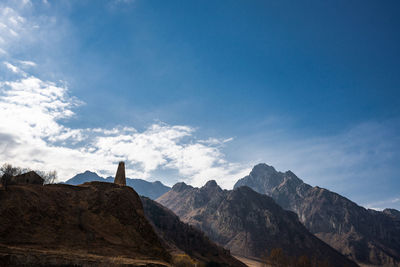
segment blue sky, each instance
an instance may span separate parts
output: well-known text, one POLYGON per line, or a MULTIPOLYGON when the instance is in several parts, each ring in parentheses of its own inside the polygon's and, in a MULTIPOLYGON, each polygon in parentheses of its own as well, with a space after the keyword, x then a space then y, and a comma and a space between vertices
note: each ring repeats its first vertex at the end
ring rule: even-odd
POLYGON ((39 1, 20 0, 1 3, 0 38, 0 109, 5 116, 0 120, 0 161, 44 169, 57 169, 61 180, 68 179, 76 173, 88 169, 107 175, 114 174, 117 160, 127 160, 128 175, 151 180, 158 179, 170 185, 181 180, 199 186, 209 179, 216 179, 224 188, 229 188, 258 162, 270 164, 282 171, 291 170, 308 183, 325 187, 342 194, 358 203, 371 208, 400 207, 400 149, 400 92, 400 33, 399 2, 395 1, 165 1, 139 0, 75 1, 39 1))

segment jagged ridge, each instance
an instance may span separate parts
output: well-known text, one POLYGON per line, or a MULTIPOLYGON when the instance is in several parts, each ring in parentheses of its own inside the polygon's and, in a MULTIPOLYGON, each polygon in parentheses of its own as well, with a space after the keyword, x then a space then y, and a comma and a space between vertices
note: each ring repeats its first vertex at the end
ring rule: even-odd
POLYGON ((286 254, 295 257, 306 255, 310 258, 316 258, 322 261, 327 260, 334 266, 357 266, 355 264, 307 231, 305 227, 299 222, 295 213, 283 210, 272 198, 258 193, 245 186, 234 190, 222 190, 213 180, 201 188, 194 188, 183 183, 177 184, 168 192, 156 200, 173 211, 184 221, 201 229, 214 241, 228 249, 234 254, 261 258, 265 256, 266 252, 274 248, 282 248, 286 254))
POLYGON ((270 196, 280 205, 284 208, 295 212, 299 217, 302 223, 313 233, 351 259, 361 263, 379 265, 400 266, 400 221, 398 220, 399 212, 395 210, 388 210, 381 212, 366 209, 360 206, 346 198, 328 190, 318 187, 312 187, 305 183, 290 171, 282 173, 277 171, 271 166, 264 164, 257 164, 249 175, 239 180, 234 187, 247 186, 260 193, 270 196))

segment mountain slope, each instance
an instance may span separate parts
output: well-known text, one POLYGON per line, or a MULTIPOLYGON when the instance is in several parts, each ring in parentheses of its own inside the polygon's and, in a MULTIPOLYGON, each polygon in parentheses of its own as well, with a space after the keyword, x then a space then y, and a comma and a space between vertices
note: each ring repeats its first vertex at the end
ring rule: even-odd
POLYGON ((183 183, 176 184, 172 189, 156 200, 161 204, 169 208, 179 216, 181 220, 197 227, 203 231, 214 241, 228 249, 233 253, 241 256, 262 258, 269 251, 275 248, 282 248, 287 255, 294 257, 305 255, 311 259, 315 257, 319 262, 327 260, 334 266, 357 266, 355 264, 307 231, 303 225, 299 222, 296 215, 292 212, 283 210, 272 198, 258 193, 247 187, 241 187, 232 191, 223 190, 213 181, 209 181, 201 188, 194 188, 183 183))
POLYGON ((280 205, 284 208, 295 212, 308 230, 351 259, 364 264, 395 266, 400 266, 400 223, 398 219, 399 213, 395 210, 386 210, 386 212, 380 212, 363 208, 346 198, 328 190, 306 184, 290 171, 284 173, 278 172, 271 166, 260 164, 255 166, 249 175, 241 179, 235 184, 234 189, 243 186, 247 186, 260 193, 270 196, 280 205))
MULTIPOLYGON (((170 190, 170 187, 163 185, 160 181, 150 182, 140 179, 136 179, 126 178, 126 184, 131 187, 140 195, 148 197, 152 199, 156 199, 157 198, 165 193, 170 190)), ((78 174, 73 177, 65 182, 67 184, 74 185, 78 185, 82 184, 86 182, 97 181, 113 183, 115 178, 111 177, 104 178, 96 174, 95 172, 86 171, 83 173, 78 174)))
POLYGON ((145 197, 141 197, 144 209, 145 215, 152 224, 158 234, 162 239, 166 247, 172 252, 176 253, 181 251, 187 254, 193 258, 207 264, 212 264, 220 266, 230 266, 245 267, 245 265, 232 257, 228 251, 218 246, 207 238, 202 232, 191 226, 181 221, 173 212, 154 201, 145 197))
MULTIPOLYGON (((43 255, 51 254, 50 261, 55 265, 61 265, 68 257, 73 259, 79 255, 83 260, 94 261, 92 256, 125 259, 129 260, 138 259, 147 260, 151 259, 165 262, 170 260, 170 255, 163 247, 160 240, 145 216, 140 198, 132 188, 119 186, 111 183, 92 182, 77 186, 65 185, 61 184, 41 186, 29 185, 8 186, 7 191, 0 190, 0 256, 0 261, 5 261, 17 257, 12 253, 19 250, 28 252, 24 255, 27 265, 50 264, 41 262, 43 255), (28 262, 35 259, 40 262, 28 262)), ((106 259, 100 259, 102 263, 106 259)))

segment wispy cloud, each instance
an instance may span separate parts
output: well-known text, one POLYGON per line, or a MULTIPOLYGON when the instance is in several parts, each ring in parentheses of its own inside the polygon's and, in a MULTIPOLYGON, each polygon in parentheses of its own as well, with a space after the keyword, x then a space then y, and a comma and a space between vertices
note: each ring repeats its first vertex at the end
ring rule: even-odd
POLYGON ((31 61, 26 61, 20 60, 19 63, 24 67, 35 67, 36 65, 37 64, 31 61))
POLYGON ((398 206, 400 205, 400 197, 395 197, 397 198, 391 198, 380 201, 368 203, 364 206, 367 208, 373 209, 376 210, 382 210, 389 207, 398 206))
MULTIPOLYGON (((171 125, 160 122, 154 123, 143 130, 138 130, 132 125, 116 125, 112 128, 71 128, 69 122, 76 119, 76 107, 84 104, 79 99, 72 97, 66 83, 53 79, 51 73, 42 73, 40 61, 30 57, 30 44, 35 43, 49 50, 68 32, 68 22, 65 29, 56 29, 58 18, 42 15, 35 17, 29 11, 37 2, 19 0, 0 2, 0 161, 37 169, 58 170, 61 179, 66 179, 78 172, 90 169, 105 175, 113 175, 118 160, 126 160, 129 176, 148 179, 168 173, 167 182, 172 183, 181 179, 198 187, 209 179, 215 179, 224 187, 230 188, 237 179, 247 175, 252 165, 259 162, 266 162, 283 171, 290 169, 311 185, 318 185, 349 195, 358 202, 374 208, 391 203, 400 207, 400 203, 387 201, 382 204, 376 204, 381 196, 376 189, 391 179, 391 185, 400 168, 393 167, 400 159, 400 138, 398 131, 400 124, 398 120, 372 121, 361 123, 339 133, 323 136, 289 135, 293 130, 287 129, 279 116, 266 119, 260 127, 271 129, 256 136, 249 134, 234 138, 196 138, 198 129, 189 125, 171 125), (359 197, 353 192, 360 192, 359 197), (24 48, 26 53, 20 53, 24 48)), ((57 60, 49 59, 51 66, 47 66, 46 71, 56 69, 57 60)), ((109 1, 121 7, 134 1, 109 1)), ((387 199, 397 199, 397 195, 390 194, 387 199)))
MULTIPOLYGON (((248 141, 241 143, 241 153, 254 162, 265 162, 274 166, 281 171, 291 170, 306 182, 312 185, 318 185, 340 193, 363 205, 380 200, 384 191, 388 198, 395 193, 392 186, 399 186, 398 173, 400 173, 400 167, 397 163, 400 159, 400 138, 398 131, 400 124, 400 119, 394 118, 380 121, 369 121, 357 124, 341 132, 323 136, 308 136, 303 134, 293 135, 293 130, 271 126, 271 132, 266 131, 262 136, 251 136, 248 141)), ((400 208, 400 202, 390 207, 400 208)))
POLYGON ((11 45, 20 39, 20 35, 24 33, 27 27, 26 23, 26 19, 22 16, 21 16, 19 12, 13 8, 9 6, 0 5, 0 48, 3 53, 0 54, 5 55, 9 53, 7 51, 11 45))
POLYGON ((232 186, 234 179, 248 171, 240 164, 234 164, 225 160, 220 148, 231 139, 223 140, 212 138, 206 141, 198 140, 193 136, 195 129, 189 126, 181 125, 170 125, 163 123, 157 123, 140 132, 131 127, 119 127, 112 129, 104 129, 100 128, 72 129, 64 126, 62 121, 74 118, 73 108, 83 103, 68 95, 68 89, 64 84, 45 81, 21 71, 19 67, 6 63, 8 69, 14 73, 22 76, 12 81, 1 81, 0 86, 1 93, 0 102, 0 161, 9 162, 26 167, 58 170, 62 179, 68 178, 78 172, 88 169, 94 170, 107 175, 112 175, 118 161, 123 160, 131 167, 127 170, 130 177, 150 178, 153 172, 157 170, 175 170, 180 177, 176 177, 195 185, 201 185, 210 179, 216 179, 224 186, 232 186))
POLYGON ((8 62, 4 62, 4 65, 10 70, 15 73, 19 73, 20 71, 21 70, 17 67, 8 62))
POLYGON ((137 1, 135 0, 110 0, 108 3, 108 7, 112 10, 124 8, 132 5, 137 1))

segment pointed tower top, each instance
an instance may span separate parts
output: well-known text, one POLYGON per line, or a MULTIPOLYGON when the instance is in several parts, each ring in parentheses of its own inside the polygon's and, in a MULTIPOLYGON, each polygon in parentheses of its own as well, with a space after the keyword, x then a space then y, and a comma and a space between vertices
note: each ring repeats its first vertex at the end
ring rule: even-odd
POLYGON ((125 168, 125 166, 124 162, 120 161, 118 167, 114 181, 115 184, 124 185, 125 187, 126 183, 125 168))

